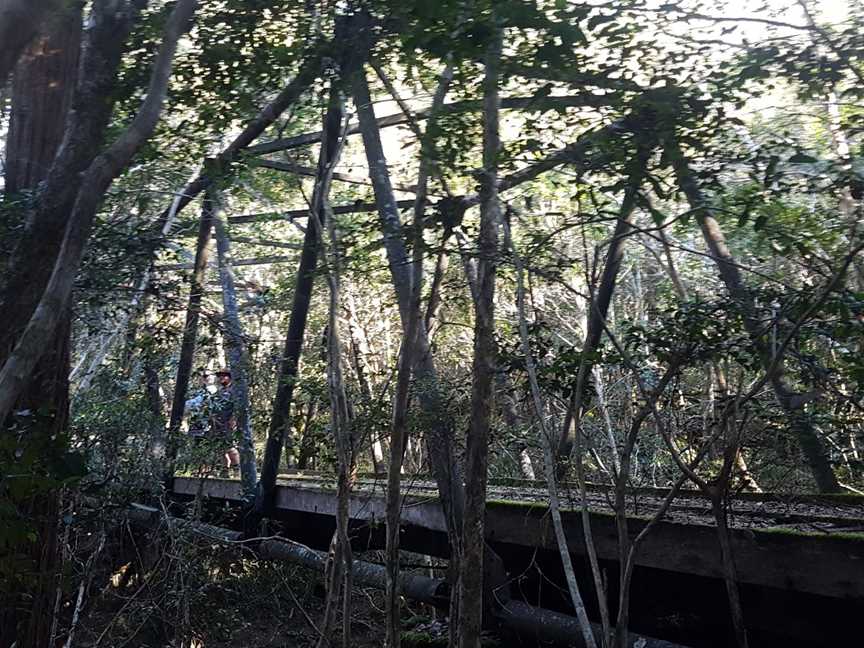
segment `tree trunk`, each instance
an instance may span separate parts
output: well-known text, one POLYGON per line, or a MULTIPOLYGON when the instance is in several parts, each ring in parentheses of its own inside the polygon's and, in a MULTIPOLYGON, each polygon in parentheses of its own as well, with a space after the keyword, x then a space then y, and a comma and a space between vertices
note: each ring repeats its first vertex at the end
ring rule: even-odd
POLYGON ((251 501, 255 493, 257 478, 254 444, 250 421, 248 373, 249 363, 246 341, 238 311, 233 268, 231 262, 230 240, 225 226, 221 198, 212 187, 209 192, 213 211, 213 224, 216 234, 218 263, 222 292, 224 320, 223 321, 228 360, 231 370, 233 410, 240 439, 240 465, 242 486, 245 498, 251 501))
POLYGON ((315 441, 311 433, 311 424, 318 411, 318 404, 316 399, 310 399, 306 409, 304 420, 303 428, 301 433, 300 446, 296 465, 299 470, 306 470, 309 466, 309 462, 313 459, 315 452, 315 441))
POLYGON ((0 58, 0 87, 6 86, 7 76, 11 73, 22 54, 30 43, 36 38, 50 14, 59 4, 58 0, 1 0, 0 5, 0 58))
MULTIPOLYGON (((496 373, 495 379, 497 387, 497 391, 495 399, 500 408, 506 425, 512 431, 519 431, 520 435, 524 434, 526 425, 517 410, 512 382, 507 374, 499 369, 496 373)), ((518 442, 519 462, 520 474, 524 479, 535 480, 536 476, 526 440, 520 438, 518 442)))
MULTIPOLYGON (((420 405, 430 422, 427 445, 445 513, 452 550, 459 552, 464 503, 460 470, 455 458, 453 421, 447 412, 447 406, 441 392, 425 326, 421 324, 418 329, 416 365, 414 371, 420 405)), ((361 69, 353 78, 354 101, 358 112, 370 178, 375 195, 388 261, 404 331, 409 319, 411 299, 411 271, 405 244, 402 235, 402 226, 393 192, 365 73, 361 69)))
POLYGON ((516 271, 516 289, 519 335, 535 412, 539 428, 539 434, 544 453, 544 468, 549 496, 549 505, 557 546, 565 575, 571 602, 578 619, 578 624, 586 648, 597 648, 594 634, 575 575, 560 511, 560 504, 558 495, 552 434, 547 430, 545 422, 545 407, 543 402, 534 361, 531 350, 527 319, 525 309, 524 264, 513 242, 509 226, 505 219, 503 226, 507 247, 512 251, 514 264, 516 271))
POLYGON ((337 506, 333 558, 330 568, 327 598, 318 647, 330 646, 329 638, 337 604, 341 594, 342 608, 342 647, 349 648, 351 644, 352 565, 353 557, 348 531, 349 519, 349 501, 354 475, 354 441, 347 398, 344 387, 339 319, 339 311, 341 284, 341 253, 334 220, 329 211, 328 198, 334 170, 339 158, 344 140, 342 136, 342 116, 345 112, 343 95, 338 85, 331 85, 327 116, 339 117, 322 143, 317 178, 310 211, 309 230, 314 223, 320 248, 327 253, 327 277, 329 288, 329 301, 327 335, 327 370, 331 415, 331 424, 336 449, 337 469, 337 506), (328 215, 326 229, 328 237, 325 243, 323 214, 328 215))
MULTIPOLYGON (((369 370, 367 359, 370 354, 370 348, 366 332, 361 325, 357 312, 356 303, 353 295, 349 291, 345 296, 345 306, 348 312, 348 325, 350 341, 352 363, 363 400, 368 404, 372 403, 374 397, 368 374, 369 370)), ((372 430, 369 436, 370 452, 374 473, 379 474, 386 472, 386 463, 384 457, 384 448, 381 438, 376 431, 372 430)))
POLYGON ((80 7, 71 6, 52 19, 48 30, 33 40, 18 62, 12 84, 12 105, 6 142, 5 192, 10 195, 23 190, 34 190, 46 176, 63 138, 68 111, 74 91, 81 37, 82 16, 80 7))
MULTIPOLYGON (((325 224, 327 216, 322 204, 315 217, 308 220, 295 282, 290 318, 277 380, 277 389, 270 422, 258 493, 255 504, 256 514, 261 515, 272 505, 279 464, 286 438, 290 432, 290 417, 294 388, 296 383, 314 282, 314 275, 318 260, 321 234, 318 230, 318 222, 325 224)), ((319 154, 318 167, 320 175, 333 166, 338 156, 344 109, 341 99, 332 90, 324 120, 324 130, 328 132, 319 154)))
POLYGON ((575 387, 570 399, 568 422, 562 430, 557 449, 557 458, 560 463, 559 476, 563 474, 573 449, 579 429, 579 422, 586 405, 584 401, 593 364, 593 355, 598 349, 614 292, 624 253, 624 244, 632 229, 636 199, 639 187, 637 182, 626 189, 614 231, 605 260, 600 284, 596 292, 592 295, 587 325, 587 329, 581 352, 581 359, 575 387))
MULTIPOLYGON (((29 288, 29 292, 35 292, 35 308, 25 316, 26 325, 18 336, 15 329, 7 330, 7 340, 14 341, 14 349, 5 360, 0 375, 0 421, 4 421, 26 389, 35 369, 51 343, 62 332, 64 315, 68 310, 73 285, 98 207, 112 181, 127 167, 133 156, 155 128, 167 87, 173 58, 180 35, 185 31, 196 5, 195 0, 180 0, 172 12, 165 29, 165 36, 154 66, 146 98, 131 124, 105 152, 93 161, 83 178, 75 186, 78 190, 60 250, 47 258, 34 259, 40 268, 54 265, 43 291, 39 286, 29 288)), ((46 636, 45 615, 50 613, 50 601, 46 606, 34 599, 29 627, 18 642, 19 648, 41 647, 46 644, 39 638, 46 636)), ((57 491, 49 490, 44 496, 45 505, 38 507, 53 512, 57 510, 57 491)), ((54 545, 53 532, 48 529, 41 539, 43 552, 51 551, 54 545)), ((93 11, 100 9, 114 16, 118 13, 115 6, 111 12, 98 3, 93 11)), ((89 56, 98 58, 103 53, 90 51, 89 56)), ((55 163, 46 185, 50 185, 55 163)), ((10 305, 7 300, 2 305, 5 309, 10 305)), ((62 149, 57 159, 64 158, 62 149)), ((87 71, 86 65, 82 65, 83 72, 87 71)), ((25 267, 15 269, 20 273, 25 267)))
POLYGON ((408 414, 410 382, 416 347, 416 338, 420 323, 420 283, 422 279, 422 257, 419 252, 422 235, 419 224, 415 223, 418 228, 415 240, 415 250, 412 303, 398 367, 391 431, 386 506, 386 643, 389 648, 399 648, 401 643, 400 607, 400 575, 399 566, 401 494, 401 477, 404 456, 408 438, 408 414))
POLYGON ((158 358, 154 349, 147 349, 144 353, 144 370, 147 407, 152 418, 150 429, 151 429, 147 451, 154 464, 154 476, 158 475, 166 455, 165 434, 165 426, 161 388, 160 382, 158 358))
POLYGON ((117 70, 123 50, 123 44, 133 22, 133 10, 119 11, 110 0, 97 0, 90 13, 86 44, 83 48, 78 79, 62 143, 27 215, 25 226, 7 262, 7 270, 0 279, 0 307, 6 315, 0 322, 0 363, 4 360, 32 316, 51 277, 82 182, 86 171, 97 154, 111 115, 117 70))
POLYGON ((486 491, 488 471, 488 444, 493 395, 493 384, 497 354, 495 340, 494 299, 501 209, 498 194, 498 157, 501 146, 499 132, 499 85, 502 42, 502 28, 496 25, 488 45, 484 63, 485 71, 483 82, 484 105, 483 118, 483 169, 481 179, 480 231, 478 245, 477 297, 474 305, 475 315, 472 395, 469 433, 466 442, 466 459, 465 510, 463 524, 463 557, 460 573, 458 644, 460 648, 479 648, 484 609, 491 611, 493 604, 489 584, 484 588, 484 564, 486 491))
MULTIPOLYGON (((12 107, 6 143, 5 193, 9 194, 36 188, 45 177, 61 143, 75 80, 81 34, 81 9, 70 8, 61 12, 44 33, 33 40, 19 61, 14 76, 12 94, 12 107)), ((27 592, 29 611, 25 619, 16 603, 5 604, 6 597, 0 597, 0 626, 11 629, 10 635, 14 637, 16 628, 23 619, 18 642, 20 646, 43 646, 49 644, 53 614, 53 601, 60 558, 57 546, 57 525, 58 493, 52 490, 43 493, 37 492, 24 506, 21 514, 30 520, 39 540, 25 549, 39 575, 36 586, 27 592)), ((16 404, 16 409, 33 412, 33 423, 29 431, 36 443, 61 433, 68 420, 68 393, 70 314, 68 307, 61 316, 57 331, 16 404), (46 412, 48 419, 43 419, 39 412, 46 412)), ((0 20, 5 29, 8 15, 0 11, 0 20)), ((10 44, 0 38, 5 55, 10 44)), ((34 11, 47 3, 37 3, 33 7, 34 11)), ((0 361, 5 357, 5 349, 0 349, 0 361)))
POLYGON ((841 490, 829 461, 825 447, 803 405, 783 378, 783 362, 777 362, 762 337, 761 325, 756 315, 754 300, 726 243, 724 235, 692 173, 690 167, 677 142, 673 141, 668 143, 677 180, 699 222, 704 240, 717 266, 722 280, 731 298, 743 315, 744 326, 759 356, 765 371, 771 371, 769 381, 779 404, 786 414, 790 431, 798 441, 818 489, 822 493, 837 492, 841 490))
POLYGON ((184 414, 185 404, 191 376, 197 340, 199 320, 202 309, 201 303, 205 286, 206 271, 209 257, 209 247, 212 235, 214 207, 210 196, 204 196, 196 243, 196 249, 193 272, 190 277, 190 288, 176 377, 168 428, 168 444, 167 449, 168 461, 166 478, 172 474, 180 443, 178 437, 184 414))

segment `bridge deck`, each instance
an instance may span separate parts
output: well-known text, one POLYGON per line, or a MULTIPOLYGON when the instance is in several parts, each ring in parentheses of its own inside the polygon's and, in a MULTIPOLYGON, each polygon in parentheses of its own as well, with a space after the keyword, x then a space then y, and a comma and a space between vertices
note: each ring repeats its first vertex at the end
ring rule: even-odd
MULTIPOLYGON (((859 498, 789 498, 767 495, 736 500, 732 505, 732 540, 739 577, 742 583, 831 597, 864 599, 864 509, 859 498)), ((638 566, 719 579, 723 577, 715 528, 710 525, 710 508, 705 498, 693 493, 684 493, 669 514, 650 531, 635 559, 638 566)), ((487 505, 486 535, 489 542, 550 550, 556 547, 544 488, 492 484, 487 505)), ((445 523, 433 483, 407 480, 401 519, 405 529, 435 540, 424 543, 426 553, 446 554, 445 523)), ((336 509, 333 481, 321 476, 281 476, 276 495, 276 512, 283 516, 334 516, 336 509)), ((350 500, 350 517, 356 522, 372 527, 383 526, 385 514, 385 483, 378 478, 360 478, 350 500)), ((600 560, 617 561, 617 532, 605 494, 599 489, 588 494, 592 530, 600 560)), ((200 495, 239 503, 242 498, 239 481, 177 477, 174 481, 174 494, 184 497, 200 495)), ((660 501, 662 492, 634 492, 628 499, 629 531, 632 538, 644 528, 660 501)), ((584 555, 585 547, 578 498, 568 489, 564 498, 562 515, 571 552, 584 555)))

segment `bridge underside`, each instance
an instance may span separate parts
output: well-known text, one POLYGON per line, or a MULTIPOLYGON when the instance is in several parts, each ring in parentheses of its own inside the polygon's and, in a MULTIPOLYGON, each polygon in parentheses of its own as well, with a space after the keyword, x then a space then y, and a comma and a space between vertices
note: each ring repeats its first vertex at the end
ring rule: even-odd
MULTIPOLYGON (((841 645, 864 601, 864 535, 852 533, 819 534, 750 528, 732 530, 732 539, 747 624, 753 633, 754 645, 818 646, 841 645)), ((712 526, 661 521, 651 530, 637 554, 632 590, 633 630, 690 645, 724 645, 728 615, 716 530, 712 526)), ((563 579, 547 506, 535 503, 488 501, 485 535, 505 562, 514 597, 542 598, 544 607, 567 609, 566 597, 561 590, 563 579)), ((333 531, 336 503, 334 490, 291 481, 278 485, 273 517, 279 520, 283 534, 316 548, 327 548, 333 531)), ((443 513, 436 497, 408 496, 402 508, 401 546, 406 550, 446 558, 448 553, 443 513)), ((384 548, 385 497, 382 483, 351 495, 350 510, 353 543, 358 551, 384 548)), ((613 515, 594 511, 590 515, 594 540, 614 600, 617 577, 617 534, 613 515)), ((242 498, 239 481, 177 477, 172 488, 176 497, 189 498, 198 495, 215 500, 240 504, 242 498)), ((564 510, 562 516, 571 551, 590 608, 596 608, 591 591, 580 512, 564 510)), ((635 537, 648 522, 633 516, 629 521, 630 537, 635 537)))

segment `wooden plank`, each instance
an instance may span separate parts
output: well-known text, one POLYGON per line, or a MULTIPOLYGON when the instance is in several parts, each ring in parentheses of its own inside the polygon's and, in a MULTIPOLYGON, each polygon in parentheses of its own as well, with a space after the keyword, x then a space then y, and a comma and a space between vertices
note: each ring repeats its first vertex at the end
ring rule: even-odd
MULTIPOLYGON (((814 534, 762 529, 734 529, 732 538, 740 582, 839 598, 864 598, 864 534, 814 534)), ((637 565, 718 579, 722 577, 720 555, 715 528, 701 525, 660 522, 648 535, 636 558, 637 565)), ((486 529, 489 541, 549 549, 556 546, 546 505, 505 502, 488 502, 486 529)), ((334 491, 318 486, 278 485, 275 507, 282 511, 333 516, 336 505, 334 491)), ((402 510, 402 524, 441 534, 445 532, 444 516, 436 496, 420 497, 408 495, 402 510)), ((200 491, 208 496, 239 502, 241 498, 239 482, 228 480, 209 480, 203 483, 196 479, 177 477, 174 483, 174 493, 192 497, 200 491)), ((351 495, 350 518, 376 524, 384 524, 384 483, 351 495)), ((599 558, 617 561, 617 539, 614 516, 592 511, 591 521, 599 558)), ((585 554, 580 514, 576 511, 562 511, 562 517, 572 553, 585 554)), ((633 538, 645 526, 646 520, 630 517, 629 524, 633 538)))

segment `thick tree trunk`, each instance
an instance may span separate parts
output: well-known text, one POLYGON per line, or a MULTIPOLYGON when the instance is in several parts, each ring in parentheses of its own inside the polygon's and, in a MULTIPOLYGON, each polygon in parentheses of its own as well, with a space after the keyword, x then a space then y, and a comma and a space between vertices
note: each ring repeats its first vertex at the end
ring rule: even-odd
MULTIPOLYGON (((127 166, 136 152, 152 132, 160 115, 178 39, 186 28, 196 5, 195 0, 180 0, 172 12, 153 71, 147 96, 133 122, 105 153, 95 159, 80 182, 76 182, 74 188, 77 193, 61 247, 49 257, 35 260, 40 268, 53 265, 47 285, 28 288, 35 306, 23 319, 26 325, 18 329, 6 329, 6 341, 14 341, 14 348, 5 360, 0 373, 0 421, 4 421, 26 389, 36 367, 63 328, 64 315, 68 312, 72 288, 99 204, 110 184, 127 166)), ((51 625, 49 616, 52 608, 41 590, 32 601, 31 621, 17 643, 18 648, 42 648, 51 625)), ((48 490, 39 506, 53 521, 57 503, 57 492, 48 490)), ((54 551, 54 527, 49 527, 43 532, 40 544, 43 552, 54 551)), ((56 162, 39 197, 43 200, 54 196, 44 195, 45 187, 50 187, 57 167, 56 162)), ((100 2, 93 8, 117 16, 116 6, 109 12, 100 2)), ((104 52, 91 52, 91 60, 100 58, 104 52)), ((64 156, 62 148, 57 160, 62 160, 64 156)), ((3 294, 7 300, 14 292, 3 294)), ((19 274, 27 267, 16 268, 19 274)), ((4 300, 3 309, 11 305, 4 300)), ((79 91, 76 101, 85 93, 79 91)), ((63 149, 70 144, 68 136, 63 149)), ((39 250, 32 250, 30 256, 37 254, 39 250)), ((68 341, 68 331, 63 337, 68 341)), ((82 73, 88 69, 84 64, 82 73)), ((19 255, 22 250, 19 240, 19 255)))
MULTIPOLYGON (((81 9, 70 8, 63 11, 48 25, 46 32, 33 40, 19 61, 14 75, 10 121, 6 142, 5 192, 10 193, 34 189, 45 177, 62 141, 66 118, 75 82, 81 31, 81 9)), ((56 491, 35 494, 25 505, 21 516, 28 518, 40 541, 25 550, 39 574, 37 585, 27 592, 29 610, 25 620, 18 603, 6 605, 6 596, 0 597, 0 626, 10 629, 10 636, 14 636, 16 627, 23 621, 18 641, 20 646, 45 646, 50 640, 58 565, 57 528, 58 495, 56 491)), ((16 410, 33 412, 30 434, 39 439, 53 437, 65 428, 68 416, 68 392, 70 313, 67 308, 62 315, 56 332, 16 404, 16 410), (43 420, 39 412, 45 412, 48 418, 43 420)), ((0 8, 0 21, 5 28, 8 17, 0 8)), ((0 50, 7 54, 7 44, 0 35, 0 50)), ((5 357, 5 349, 0 349, 0 361, 5 357)), ((45 3, 35 2, 34 11, 45 3)))
POLYGON ((166 477, 172 474, 179 446, 179 433, 182 422, 187 394, 191 377, 197 340, 199 320, 202 309, 201 303, 205 286, 205 279, 209 256, 209 248, 212 235, 214 206, 210 197, 205 195, 199 223, 193 272, 190 277, 190 289, 177 369, 168 428, 168 433, 166 477))
POLYGON ((63 138, 68 111, 74 91, 81 37, 82 17, 80 7, 71 6, 53 18, 47 31, 33 40, 18 62, 12 84, 12 105, 6 142, 5 190, 9 195, 24 190, 33 190, 46 177, 63 138))
POLYGON ((841 490, 829 461, 825 447, 797 394, 784 380, 782 358, 778 363, 763 338, 762 327, 756 315, 754 300, 726 243, 724 235, 692 173, 689 164, 676 141, 668 143, 677 180, 699 222, 704 240, 717 266, 722 280, 730 296, 742 314, 745 328, 765 370, 770 372, 769 381, 780 406, 786 414, 790 431, 800 444, 804 456, 819 491, 824 493, 837 492, 841 490))
POLYGON ((231 371, 233 410, 240 439, 240 464, 242 487, 245 496, 250 502, 254 496, 257 478, 254 444, 250 422, 248 373, 249 361, 246 343, 238 311, 234 274, 231 262, 230 241, 222 212, 221 197, 211 187, 209 191, 213 209, 213 223, 216 235, 218 263, 222 291, 224 336, 227 349, 227 355, 231 371))
POLYGON ((498 156, 501 147, 499 133, 499 71, 502 43, 502 29, 497 25, 490 39, 484 62, 485 72, 483 83, 484 104, 483 117, 483 167, 481 181, 480 231, 478 245, 477 297, 474 304, 475 317, 472 395, 469 433, 466 441, 465 486, 465 510, 463 524, 463 559, 461 565, 459 587, 460 612, 459 617, 458 644, 460 648, 479 648, 484 611, 493 609, 488 585, 484 588, 485 507, 488 466, 488 444, 492 407, 496 352, 494 312, 494 300, 501 208, 498 195, 498 156))
POLYGON ((0 87, 5 86, 7 78, 27 47, 37 36, 52 12, 60 4, 58 0, 0 0, 0 65, 0 87))
POLYGON ((113 181, 128 165, 139 148, 149 137, 158 121, 170 74, 171 66, 178 39, 187 26, 196 6, 195 0, 180 0, 172 12, 154 68, 146 98, 131 124, 104 153, 94 160, 81 182, 79 192, 69 220, 62 246, 58 254, 48 283, 13 351, 6 360, 0 373, 0 420, 4 420, 23 391, 36 365, 43 356, 62 319, 62 315, 69 306, 72 289, 97 210, 105 193, 113 181))
POLYGON ((7 262, 7 270, 0 279, 0 306, 6 315, 0 322, 0 363, 6 357, 36 308, 54 269, 54 262, 60 252, 70 214, 73 210, 85 172, 97 154, 111 114, 117 70, 122 53, 125 37, 132 25, 134 13, 131 9, 119 10, 108 0, 96 0, 90 14, 91 25, 88 30, 70 115, 62 144, 42 184, 36 194, 32 209, 28 212, 25 227, 7 262))

